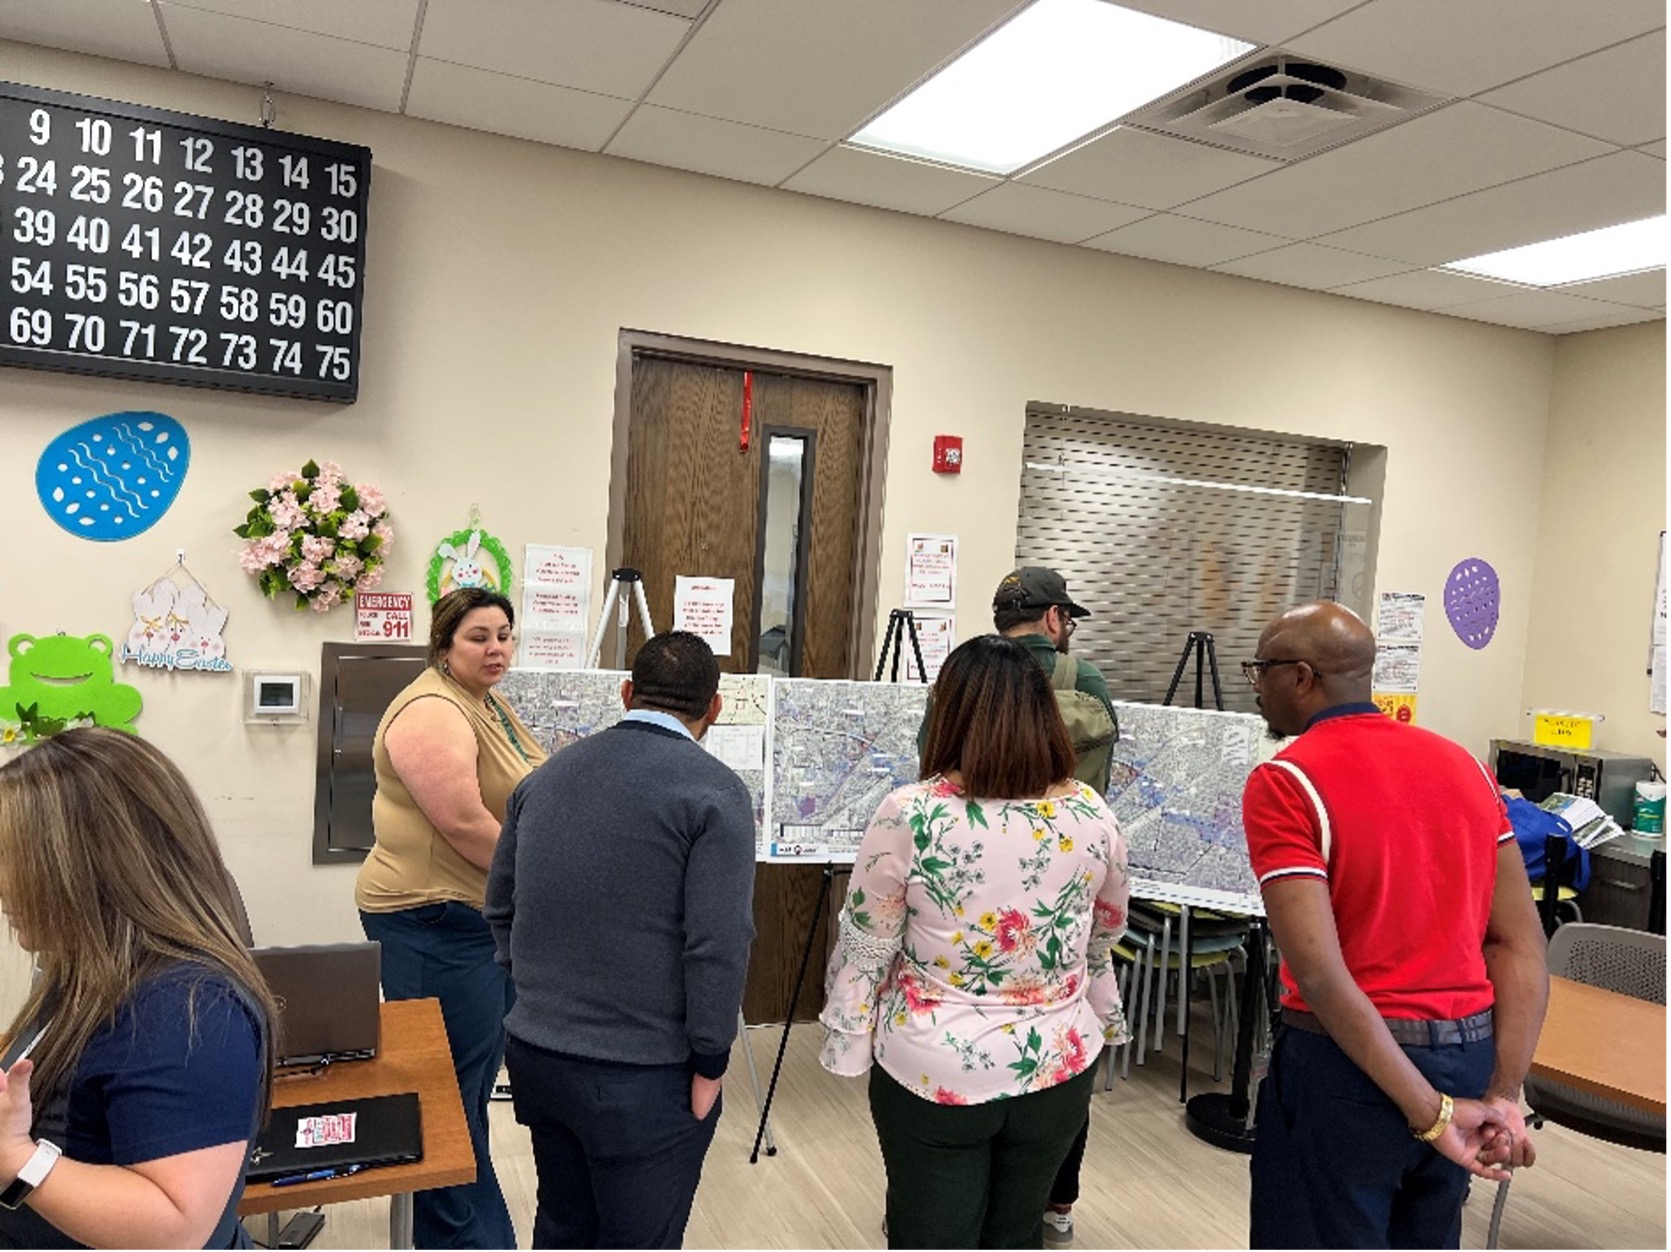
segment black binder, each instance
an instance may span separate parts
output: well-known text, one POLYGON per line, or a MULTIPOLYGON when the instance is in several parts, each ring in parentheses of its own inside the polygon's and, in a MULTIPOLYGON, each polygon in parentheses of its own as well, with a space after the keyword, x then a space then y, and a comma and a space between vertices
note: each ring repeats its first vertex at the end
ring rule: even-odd
POLYGON ((368 1168, 419 1161, 424 1156, 419 1096, 412 1092, 368 1098, 325 1102, 273 1110, 269 1123, 259 1135, 247 1174, 248 1182, 259 1183, 329 1171, 347 1174, 368 1168))

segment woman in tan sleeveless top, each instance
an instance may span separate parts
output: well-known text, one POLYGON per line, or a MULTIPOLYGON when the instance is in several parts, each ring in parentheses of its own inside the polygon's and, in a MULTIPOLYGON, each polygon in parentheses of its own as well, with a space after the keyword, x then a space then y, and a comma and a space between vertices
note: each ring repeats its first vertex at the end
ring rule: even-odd
POLYGON ((427 669, 395 698, 379 723, 372 749, 377 786, 372 808, 376 841, 356 880, 356 899, 366 936, 382 943, 382 984, 387 1000, 439 997, 476 1158, 475 1183, 417 1193, 414 1202, 414 1242, 420 1248, 514 1248, 514 1231, 488 1152, 487 1109, 504 1046, 503 1020, 515 994, 507 974, 495 961, 493 939, 481 912, 487 875, 511 791, 546 757, 529 731, 492 688, 502 679, 513 657, 513 607, 506 597, 482 588, 461 588, 433 605, 427 669))

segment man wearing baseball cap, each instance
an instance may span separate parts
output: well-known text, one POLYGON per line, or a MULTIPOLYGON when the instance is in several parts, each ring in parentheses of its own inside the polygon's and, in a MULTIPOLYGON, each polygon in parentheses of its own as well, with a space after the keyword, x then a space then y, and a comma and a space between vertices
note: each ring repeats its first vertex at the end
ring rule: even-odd
MULTIPOLYGON (((1089 616, 1089 611, 1074 601, 1061 574, 1048 567, 1025 566, 1002 578, 993 596, 994 629, 1029 648, 1051 679, 1079 760, 1074 776, 1106 795, 1109 782, 1112 743, 1118 738, 1118 726, 1104 676, 1092 662, 1067 656, 1077 620, 1089 616)), ((1057 1248, 1072 1246, 1073 1237, 1072 1206, 1078 1197, 1080 1168, 1087 1141, 1088 1120, 1076 1139, 1053 1184, 1044 1223, 1045 1245, 1057 1248)))

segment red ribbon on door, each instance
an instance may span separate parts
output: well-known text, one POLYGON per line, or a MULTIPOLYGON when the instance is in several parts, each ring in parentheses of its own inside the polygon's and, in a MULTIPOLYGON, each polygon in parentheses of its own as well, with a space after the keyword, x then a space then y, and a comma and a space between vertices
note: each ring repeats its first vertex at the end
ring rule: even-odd
POLYGON ((739 444, 739 451, 745 453, 749 451, 752 419, 752 371, 744 371, 739 444))

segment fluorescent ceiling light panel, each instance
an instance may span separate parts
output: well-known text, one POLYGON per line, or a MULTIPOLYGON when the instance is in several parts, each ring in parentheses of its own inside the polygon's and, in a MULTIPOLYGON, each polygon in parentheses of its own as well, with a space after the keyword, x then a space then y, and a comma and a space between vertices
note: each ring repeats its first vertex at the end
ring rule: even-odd
POLYGON ((1556 287, 1666 266, 1671 254, 1664 215, 1448 263, 1437 268, 1537 287, 1556 287))
POLYGON ((850 138, 853 144, 990 173, 1007 174, 1092 132, 1251 51, 1256 45, 1098 0, 1038 0, 850 138))

